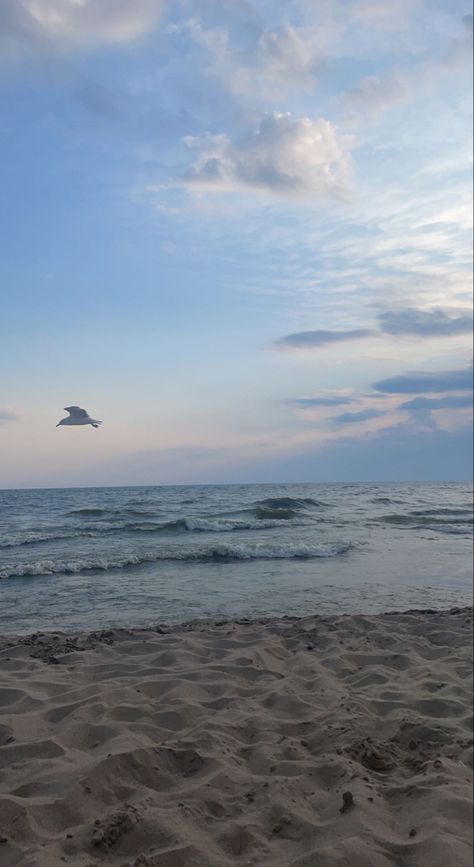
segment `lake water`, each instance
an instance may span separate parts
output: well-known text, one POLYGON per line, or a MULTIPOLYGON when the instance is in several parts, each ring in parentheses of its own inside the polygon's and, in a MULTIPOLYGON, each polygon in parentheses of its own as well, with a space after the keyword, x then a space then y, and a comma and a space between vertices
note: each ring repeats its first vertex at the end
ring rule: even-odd
POLYGON ((265 616, 289 614, 362 612, 369 613, 405 608, 440 608, 472 602, 472 485, 463 483, 399 484, 334 484, 181 486, 0 491, 0 632, 48 629, 92 629, 111 625, 134 626, 212 616, 265 616))

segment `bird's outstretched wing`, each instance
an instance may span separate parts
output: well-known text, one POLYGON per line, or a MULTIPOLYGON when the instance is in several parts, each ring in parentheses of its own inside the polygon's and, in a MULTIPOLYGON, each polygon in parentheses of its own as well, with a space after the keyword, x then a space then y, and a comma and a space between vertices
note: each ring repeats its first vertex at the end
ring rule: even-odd
POLYGON ((77 406, 71 406, 63 408, 69 413, 71 417, 78 417, 85 418, 89 417, 87 411, 77 406))

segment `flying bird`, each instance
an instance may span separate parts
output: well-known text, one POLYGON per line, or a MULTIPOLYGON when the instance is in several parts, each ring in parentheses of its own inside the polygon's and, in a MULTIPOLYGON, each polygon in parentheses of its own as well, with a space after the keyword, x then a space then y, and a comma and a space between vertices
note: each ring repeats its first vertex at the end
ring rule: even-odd
POLYGON ((97 429, 103 422, 91 418, 86 410, 76 406, 71 406, 63 408, 69 413, 69 416, 61 420, 56 426, 56 427, 64 425, 90 425, 97 429))

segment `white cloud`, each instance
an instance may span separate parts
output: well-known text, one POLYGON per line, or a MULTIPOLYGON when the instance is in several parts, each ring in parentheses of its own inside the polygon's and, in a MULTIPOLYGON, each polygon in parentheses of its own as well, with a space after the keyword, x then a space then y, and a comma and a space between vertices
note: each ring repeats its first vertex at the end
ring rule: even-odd
POLYGON ((252 34, 250 41, 241 41, 225 26, 214 27, 204 26, 201 21, 192 18, 168 25, 167 33, 187 36, 189 40, 205 52, 206 57, 201 67, 206 76, 212 79, 234 96, 250 98, 275 99, 295 86, 312 88, 315 82, 314 73, 328 53, 330 40, 324 28, 311 26, 297 27, 286 22, 262 28, 252 34))
POLYGON ((76 46, 98 43, 124 43, 141 36, 156 22, 163 5, 163 0, 79 0, 15 0, 6 4, 0 11, 0 23, 1 41, 9 53, 27 50, 46 44, 51 46, 72 45, 76 46))
POLYGON ((234 142, 225 134, 194 137, 189 135, 185 140, 186 144, 197 151, 197 157, 182 177, 183 183, 190 189, 215 192, 253 192, 300 199, 309 199, 323 197, 344 197, 348 192, 351 172, 350 147, 351 139, 339 135, 335 127, 326 119, 295 118, 289 113, 275 113, 264 116, 257 128, 244 139, 234 142))

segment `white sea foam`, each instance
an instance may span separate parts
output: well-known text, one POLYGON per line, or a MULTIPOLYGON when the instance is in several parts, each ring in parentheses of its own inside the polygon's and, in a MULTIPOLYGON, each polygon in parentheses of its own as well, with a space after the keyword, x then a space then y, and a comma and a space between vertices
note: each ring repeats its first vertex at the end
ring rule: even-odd
POLYGON ((353 546, 349 543, 312 545, 270 545, 266 546, 228 545, 224 544, 186 550, 172 549, 164 549, 122 557, 94 557, 63 561, 47 559, 26 563, 6 564, 0 568, 0 578, 49 575, 58 574, 76 574, 86 571, 103 571, 115 569, 124 569, 142 564, 163 561, 216 562, 231 561, 331 558, 346 553, 353 546))

